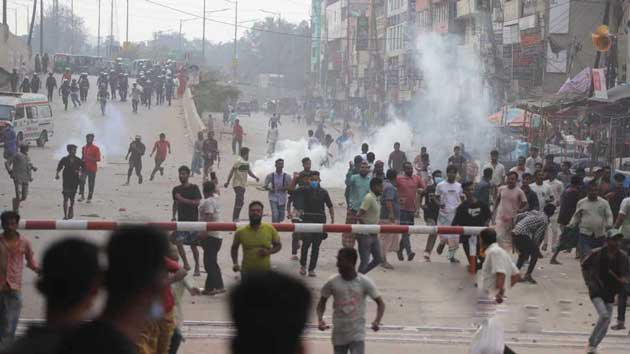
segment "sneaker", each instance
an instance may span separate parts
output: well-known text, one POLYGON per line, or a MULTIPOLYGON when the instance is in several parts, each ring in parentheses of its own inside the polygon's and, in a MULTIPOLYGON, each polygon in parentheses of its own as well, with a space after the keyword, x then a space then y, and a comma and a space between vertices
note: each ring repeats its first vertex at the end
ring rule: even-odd
POLYGON ((91 202, 91 200, 89 197, 86 202, 88 204, 92 203, 91 202))
POLYGON ((597 347, 591 346, 589 345, 587 349, 587 350, 586 354, 597 354, 597 347))
POLYGON ((415 258, 416 254, 417 253, 413 252, 412 253, 408 255, 408 261, 412 261, 415 258))
POLYGON ((315 271, 309 271, 308 273, 308 277, 316 277, 317 275, 315 271))
POLYGON ((77 200, 79 202, 85 201, 84 200, 84 196, 81 195, 77 200))
POLYGON ((138 183, 141 184, 142 184, 143 180, 142 176, 139 176, 138 179, 138 183))
POLYGON ((404 258, 402 250, 398 251, 397 252, 397 256, 399 261, 404 261, 404 258))
POLYGON ((615 330, 615 331, 619 330, 623 330, 627 328, 624 325, 624 323, 618 323, 615 325, 611 326, 611 330, 615 330))
POLYGON ((428 252, 424 252, 424 257, 423 255, 425 262, 431 262, 430 254, 428 252))
POLYGON ((395 268, 390 264, 386 262, 383 263, 381 263, 381 267, 385 269, 392 270, 395 268))
POLYGON ((304 267, 301 267, 299 271, 299 274, 303 276, 305 276, 307 273, 304 267))
POLYGON ((461 262, 457 259, 458 258, 453 257, 454 258, 449 259, 450 263, 457 264, 461 262))
POLYGON ((520 282, 526 282, 532 284, 537 284, 537 281, 534 279, 533 279, 531 275, 526 275, 520 280, 520 282))
POLYGON ((436 250, 437 254, 440 255, 442 254, 445 247, 446 243, 442 243, 442 241, 438 246, 436 250))
POLYGON ((562 263, 558 261, 554 258, 553 257, 550 261, 550 264, 555 265, 562 265, 562 263))

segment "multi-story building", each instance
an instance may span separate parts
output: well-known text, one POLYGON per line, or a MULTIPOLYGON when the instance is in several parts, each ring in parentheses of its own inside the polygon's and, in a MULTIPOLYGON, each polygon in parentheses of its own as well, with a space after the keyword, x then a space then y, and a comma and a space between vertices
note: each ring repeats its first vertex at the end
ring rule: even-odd
POLYGON ((393 104, 402 104, 409 103, 412 99, 416 81, 414 56, 415 52, 416 6, 416 0, 387 0, 386 5, 386 13, 387 19, 385 53, 386 55, 386 82, 389 102, 393 104))

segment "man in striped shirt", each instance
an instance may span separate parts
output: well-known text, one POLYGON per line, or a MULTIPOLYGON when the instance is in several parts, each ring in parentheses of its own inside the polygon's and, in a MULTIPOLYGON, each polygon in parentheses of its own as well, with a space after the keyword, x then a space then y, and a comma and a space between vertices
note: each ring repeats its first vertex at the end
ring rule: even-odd
POLYGON ((532 277, 532 273, 535 268, 538 258, 541 256, 539 247, 544 238, 550 217, 554 214, 556 207, 552 204, 548 204, 543 208, 543 212, 535 210, 530 211, 517 215, 514 220, 515 225, 512 231, 513 241, 519 253, 519 257, 516 266, 520 270, 528 258, 529 264, 526 274, 521 281, 533 284, 538 284, 532 277))

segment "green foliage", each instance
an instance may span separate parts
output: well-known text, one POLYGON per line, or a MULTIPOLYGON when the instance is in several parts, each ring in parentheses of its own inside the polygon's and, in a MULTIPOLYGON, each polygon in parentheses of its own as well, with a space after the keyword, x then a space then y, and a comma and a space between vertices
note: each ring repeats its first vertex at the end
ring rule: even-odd
POLYGON ((199 84, 191 88, 198 114, 202 116, 203 112, 222 112, 226 104, 230 102, 236 102, 241 94, 240 90, 234 86, 220 84, 214 75, 209 75, 212 77, 202 80, 199 84))

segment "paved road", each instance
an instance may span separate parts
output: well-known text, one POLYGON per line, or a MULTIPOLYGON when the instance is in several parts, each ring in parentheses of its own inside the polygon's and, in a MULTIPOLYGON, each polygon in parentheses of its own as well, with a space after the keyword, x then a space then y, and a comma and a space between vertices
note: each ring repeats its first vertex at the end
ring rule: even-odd
MULTIPOLYGON (((61 218, 61 182, 54 180, 54 169, 59 158, 65 154, 65 144, 72 143, 82 146, 85 134, 92 132, 105 157, 98 172, 95 196, 92 204, 78 203, 75 212, 76 218, 92 220, 107 219, 130 220, 169 220, 171 207, 170 191, 177 183, 177 166, 190 163, 191 151, 189 133, 185 127, 181 101, 175 101, 172 107, 154 107, 149 111, 142 107, 139 115, 132 115, 130 103, 115 102, 108 104, 107 116, 102 117, 91 91, 89 104, 63 113, 59 97, 54 97, 55 135, 44 149, 31 148, 31 158, 40 171, 35 173, 29 198, 22 206, 21 214, 26 218, 61 218), (165 176, 148 181, 152 160, 144 158, 145 182, 139 186, 134 178, 130 186, 122 186, 126 178, 127 166, 124 156, 130 141, 139 133, 149 150, 160 132, 165 132, 174 150, 165 163, 165 176)), ((449 353, 463 353, 476 321, 473 317, 476 295, 474 280, 465 272, 463 266, 447 264, 441 257, 434 256, 434 263, 392 261, 396 268, 393 272, 378 268, 369 274, 377 284, 388 306, 383 323, 394 327, 389 334, 371 338, 369 347, 380 348, 371 352, 399 352, 411 350, 420 354, 446 347, 449 353), (446 341, 434 341, 441 338, 432 331, 443 334, 446 341)), ((560 256, 565 265, 550 268, 546 258, 539 262, 537 273, 538 285, 518 285, 509 295, 508 305, 504 307, 507 328, 514 331, 514 341, 532 340, 541 341, 534 335, 519 333, 524 320, 524 305, 538 304, 540 326, 547 331, 571 331, 570 348, 563 351, 556 346, 563 336, 557 332, 547 339, 547 349, 516 343, 519 353, 577 353, 595 319, 595 314, 578 271, 578 263, 567 254, 560 256), (560 317, 559 299, 572 300, 570 318, 560 317)), ((185 319, 191 321, 228 321, 226 296, 185 298, 185 319)), ((258 113, 251 117, 240 117, 246 133, 245 144, 252 147, 252 160, 262 159, 266 151, 265 140, 267 118, 258 113)), ((335 272, 335 255, 340 244, 339 235, 332 235, 323 243, 317 278, 304 280, 315 293, 327 278, 335 272)), ((196 352, 200 345, 222 348, 229 333, 196 331, 194 326, 186 326, 191 339, 184 347, 184 352, 196 352)), ((75 234, 99 242, 105 241, 105 234, 100 232, 82 233, 64 233, 52 231, 27 232, 33 242, 38 259, 48 243, 67 234, 75 234)), ((27 270, 25 279, 23 318, 42 318, 42 301, 33 288, 34 276, 27 270)), ((273 257, 274 266, 279 270, 297 274, 298 266, 290 257, 290 235, 282 234, 283 250, 273 257)), ((224 181, 234 160, 228 135, 221 135, 220 145, 222 160, 218 173, 220 181, 224 181)), ((220 260, 226 285, 230 288, 236 281, 229 258, 230 235, 226 233, 220 260)), ((281 127, 280 139, 304 136, 306 128, 286 119, 281 127)), ((308 336, 313 353, 329 353, 327 334, 315 333, 308 336)), ((9 208, 13 191, 11 181, 4 176, 0 181, 0 208, 9 208)), ((230 220, 234 195, 232 189, 221 189, 222 220, 230 220)), ((339 189, 330 189, 338 221, 343 221, 343 192, 339 189)), ((617 353, 620 343, 628 346, 630 342, 626 336, 606 339, 602 348, 610 347, 604 353, 617 353)), ((255 199, 266 201, 266 194, 252 187, 246 193, 246 203, 255 199)), ((415 236, 414 245, 417 251, 424 245, 426 235, 415 236)), ((191 277, 197 286, 203 286, 203 277, 191 277)), ((370 303, 368 313, 371 317, 376 308, 370 303)), ((200 184, 201 180, 197 177, 191 181, 200 184)), ((299 167, 299 161, 287 163, 299 167)))

